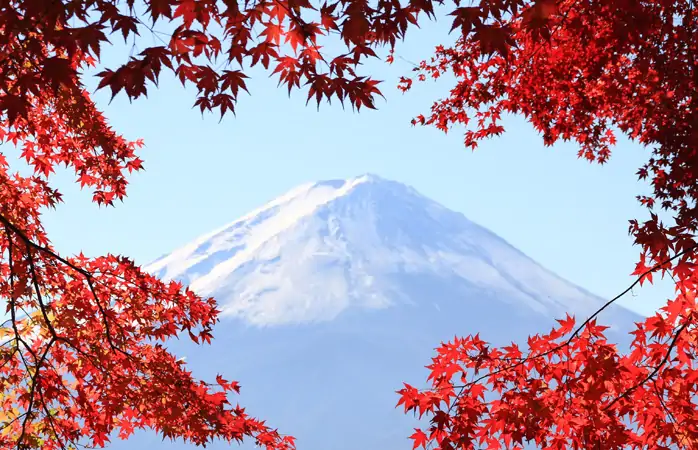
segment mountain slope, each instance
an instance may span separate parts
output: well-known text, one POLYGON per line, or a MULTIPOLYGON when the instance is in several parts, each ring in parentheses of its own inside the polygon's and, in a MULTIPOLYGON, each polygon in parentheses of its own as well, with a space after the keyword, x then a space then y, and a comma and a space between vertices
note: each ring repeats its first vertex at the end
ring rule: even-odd
POLYGON ((598 302, 591 294, 566 282, 537 264, 497 236, 464 217, 422 196, 407 186, 371 175, 365 175, 354 179, 328 181, 303 185, 240 219, 200 238, 151 264, 147 269, 166 279, 177 278, 190 284, 192 289, 203 295, 215 295, 226 313, 259 325, 331 320, 347 309, 375 309, 414 301, 414 286, 404 287, 394 277, 419 275, 436 279, 449 278, 461 287, 496 293, 504 302, 522 304, 544 315, 558 315, 572 308, 587 310, 598 302))
MULTIPOLYGON (((415 420, 394 409, 397 398, 395 392, 403 381, 422 387, 434 346, 457 335, 480 333, 482 338, 499 345, 522 340, 530 333, 549 331, 555 320, 569 311, 584 317, 599 307, 604 301, 553 274, 489 231, 403 185, 371 175, 303 185, 251 213, 192 242, 152 263, 147 269, 166 279, 181 279, 200 294, 215 296, 224 312, 213 345, 201 348, 180 340, 169 344, 174 352, 185 357, 196 375, 212 380, 217 372, 240 381, 242 387, 241 404, 280 430, 297 436, 299 450, 407 449, 415 420)), ((612 325, 611 336, 624 341, 624 332, 640 317, 616 305, 603 313, 601 322, 612 325)), ((114 444, 113 448, 190 448, 182 443, 161 443, 153 434, 139 433, 133 440, 114 444)), ((222 443, 212 448, 228 448, 222 443)))

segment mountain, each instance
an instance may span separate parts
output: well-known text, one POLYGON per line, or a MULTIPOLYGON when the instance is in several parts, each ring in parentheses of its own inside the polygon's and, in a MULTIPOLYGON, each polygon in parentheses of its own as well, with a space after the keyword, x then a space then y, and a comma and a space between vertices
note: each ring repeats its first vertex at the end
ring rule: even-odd
MULTIPOLYGON (((434 347, 456 335, 480 333, 482 338, 498 345, 524 340, 528 334, 547 331, 569 311, 584 319, 605 301, 547 270, 490 231, 427 198, 407 186, 371 174, 354 178, 305 184, 237 220, 199 238, 151 263, 146 269, 164 279, 180 279, 201 295, 216 297, 224 314, 212 346, 198 347, 179 340, 169 344, 171 350, 185 358, 196 375, 210 379, 220 372, 242 384, 241 404, 282 431, 296 436, 299 450, 407 449, 414 420, 394 408, 402 381, 422 387, 434 347)), ((627 343, 627 330, 641 317, 616 305, 604 312, 599 321, 611 327, 610 336, 627 343)), ((182 443, 161 442, 151 433, 140 432, 128 442, 115 442, 112 448, 190 448, 182 443)), ((221 442, 212 448, 228 448, 221 442)))

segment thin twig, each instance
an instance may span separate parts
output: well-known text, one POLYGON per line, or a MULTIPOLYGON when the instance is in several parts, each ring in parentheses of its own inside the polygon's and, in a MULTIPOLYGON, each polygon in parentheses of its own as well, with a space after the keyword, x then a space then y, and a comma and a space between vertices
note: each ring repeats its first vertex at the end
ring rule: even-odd
MULTIPOLYGON (((537 359, 551 354, 561 349, 570 345, 573 339, 577 337, 582 330, 597 316, 612 304, 632 290, 638 284, 648 275, 658 270, 678 258, 689 253, 698 248, 698 243, 697 243, 677 253, 672 257, 655 265, 639 275, 635 281, 630 286, 607 302, 580 325, 575 330, 566 341, 544 352, 534 355, 530 354, 523 358, 518 363, 487 373, 464 385, 460 386, 460 391, 455 397, 454 402, 458 400, 463 393, 465 389, 485 379, 497 374, 512 370, 523 365, 533 359, 537 359)), ((679 334, 688 323, 687 321, 675 337, 669 350, 674 346, 679 334)), ((668 355, 667 354, 662 364, 667 361, 668 355)), ((614 400, 611 404, 615 403, 619 398, 614 400)), ((658 371, 659 367, 654 370, 658 371)))
POLYGON ((667 362, 680 336, 685 329, 691 322, 690 317, 689 317, 682 326, 678 328, 663 358, 657 366, 642 380, 638 382, 614 399, 607 405, 603 408, 603 412, 607 410, 621 399, 625 398, 648 381, 652 379, 667 362))

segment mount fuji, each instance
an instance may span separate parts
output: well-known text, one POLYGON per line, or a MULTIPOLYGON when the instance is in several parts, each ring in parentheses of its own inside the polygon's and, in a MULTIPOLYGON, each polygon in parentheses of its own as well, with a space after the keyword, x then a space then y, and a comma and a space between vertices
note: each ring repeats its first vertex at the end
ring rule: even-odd
MULTIPOLYGON (((427 364, 441 341, 479 332, 482 339, 497 345, 523 341, 531 333, 547 332, 567 311, 582 319, 597 310, 605 301, 555 275, 485 228, 427 198, 408 186, 372 175, 304 184, 245 216, 199 238, 149 264, 145 269, 164 279, 178 279, 203 296, 215 296, 224 316, 214 331, 214 344, 201 347, 180 340, 167 344, 171 351, 185 358, 196 376, 211 380, 218 372, 241 383, 240 403, 283 433, 296 435, 298 450, 395 450, 412 448, 408 437, 417 420, 394 408, 403 380, 418 387, 425 386, 427 364)), ((628 341, 627 333, 641 316, 614 304, 598 320, 610 326, 609 339, 623 344, 628 341)), ((111 448, 194 448, 181 442, 162 442, 154 433, 140 432, 125 442, 114 439, 111 448)), ((213 443, 213 449, 229 448, 227 443, 213 443)))

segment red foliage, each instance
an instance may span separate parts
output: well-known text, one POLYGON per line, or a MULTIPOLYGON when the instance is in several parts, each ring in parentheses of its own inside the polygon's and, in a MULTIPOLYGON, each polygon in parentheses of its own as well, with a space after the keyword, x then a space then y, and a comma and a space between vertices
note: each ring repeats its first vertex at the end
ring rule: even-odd
MULTIPOLYGON (((637 199, 650 210, 649 221, 630 221, 630 231, 643 250, 635 272, 639 283, 652 282, 652 273, 669 274, 676 282, 676 296, 662 311, 638 324, 629 354, 622 354, 605 340, 602 327, 587 321, 573 333, 570 318, 547 335, 530 337, 527 356, 515 345, 496 350, 473 335, 442 345, 430 366, 431 388, 420 392, 408 385, 398 393, 405 410, 429 415, 431 423, 425 433, 412 435, 415 444, 441 449, 518 448, 525 442, 552 449, 698 448, 698 372, 696 368, 698 310, 695 302, 698 277, 695 261, 698 185, 698 40, 698 9, 692 1, 557 1, 483 0, 477 6, 455 9, 453 26, 464 33, 451 48, 438 47, 433 58, 417 67, 419 79, 436 78, 450 70, 458 81, 448 97, 434 104, 428 117, 418 116, 412 123, 433 125, 445 131, 457 124, 466 125, 465 145, 474 149, 479 141, 504 132, 499 120, 504 113, 523 114, 543 136, 546 146, 562 140, 575 140, 580 146, 579 157, 604 164, 610 155, 616 129, 651 149, 651 158, 637 175, 652 182, 653 195, 637 199), (671 224, 662 223, 654 211, 656 205, 672 213, 671 224)), ((407 91, 413 82, 405 78, 400 86, 407 91)))
MULTIPOLYGON (((270 448, 287 448, 294 444, 227 403, 225 392, 238 386, 218 378, 218 390, 196 379, 156 342, 186 331, 193 340, 207 342, 218 316, 214 300, 200 298, 175 283, 163 284, 120 256, 62 258, 52 250, 40 220, 41 209, 59 204, 61 195, 49 183, 56 164, 72 167, 81 186, 93 189, 95 203, 110 205, 126 196, 126 173, 143 168, 136 152, 141 142, 129 142, 110 128, 81 83, 80 72, 97 63, 102 45, 115 35, 130 40, 148 34, 160 39, 163 45, 149 46, 119 67, 101 69, 99 87, 134 98, 143 96, 165 68, 199 91, 195 104, 203 111, 233 112, 246 78, 245 66, 263 65, 289 90, 308 85, 308 100, 338 99, 356 108, 373 108, 379 82, 356 72, 359 63, 381 46, 392 47, 421 16, 434 16, 434 0, 342 0, 314 5, 308 0, 54 0, 7 0, 0 9, 0 141, 16 144, 35 171, 32 176, 12 175, 4 155, 0 155, 0 271, 0 296, 7 300, 10 319, 0 328, 1 448, 60 448, 80 440, 99 446, 114 429, 126 437, 138 426, 202 444, 216 437, 237 441, 248 435, 270 448), (344 54, 326 55, 321 42, 336 34, 348 47, 344 54), (172 23, 174 31, 166 36, 153 28, 162 22, 172 23)), ((649 282, 653 271, 675 277, 678 296, 659 314, 638 325, 630 354, 622 356, 603 338, 603 330, 591 320, 562 342, 574 324, 567 318, 556 331, 529 339, 530 354, 525 358, 516 346, 493 350, 476 336, 444 344, 431 367, 433 388, 422 392, 408 386, 401 392, 404 407, 431 416, 431 429, 412 434, 416 446, 434 445, 440 449, 509 446, 528 440, 558 448, 693 448, 698 436, 695 296, 698 279, 694 258, 698 188, 697 11, 693 1, 484 0, 465 6, 454 0, 452 28, 461 34, 454 47, 438 46, 432 59, 417 67, 419 81, 451 71, 458 80, 450 95, 414 121, 447 130, 455 125, 466 125, 465 144, 473 149, 481 139, 502 133, 501 114, 523 114, 542 134, 546 144, 573 139, 580 145, 580 157, 602 163, 609 159, 615 128, 652 149, 652 157, 637 175, 652 182, 653 195, 638 198, 650 211, 658 205, 674 214, 671 224, 663 224, 654 212, 646 222, 631 221, 630 229, 643 252, 635 273, 649 282), (484 397, 491 390, 500 398, 484 397)), ((413 80, 404 77, 399 87, 409 90, 413 80)))
MULTIPOLYGON (((95 188, 94 201, 108 203, 125 195, 125 172, 140 169, 140 161, 133 153, 140 143, 128 142, 110 130, 83 91, 59 87, 55 97, 27 92, 31 107, 0 129, 5 140, 19 144, 26 160, 36 168, 33 176, 10 175, 4 157, 0 166, 0 272, 0 295, 6 302, 9 319, 0 325, 0 448, 67 448, 80 441, 102 447, 110 433, 116 430, 121 438, 127 438, 135 428, 151 427, 168 437, 179 437, 200 444, 216 438, 239 441, 248 435, 268 449, 293 448, 293 438, 283 437, 229 402, 226 392, 238 387, 219 378, 217 386, 198 381, 158 342, 186 331, 195 342, 209 342, 218 313, 214 299, 201 299, 178 283, 164 283, 143 272, 127 258, 112 255, 91 259, 82 256, 63 258, 52 250, 40 221, 40 208, 56 206, 61 195, 47 183, 55 164, 73 165, 81 184, 95 188)), ((5 89, 11 92, 12 79, 4 78, 5 89)))

